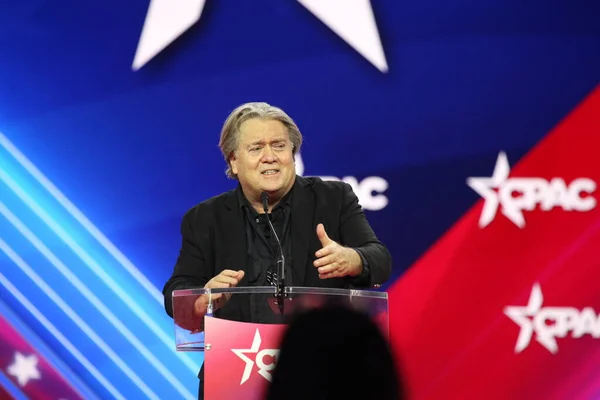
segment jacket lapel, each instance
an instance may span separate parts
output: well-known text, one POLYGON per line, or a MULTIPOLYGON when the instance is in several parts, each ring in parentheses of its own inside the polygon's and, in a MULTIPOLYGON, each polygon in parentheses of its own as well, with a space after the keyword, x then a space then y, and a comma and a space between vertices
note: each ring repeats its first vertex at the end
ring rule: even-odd
POLYGON ((293 238, 292 247, 292 264, 293 286, 300 286, 304 284, 306 275, 306 268, 312 268, 312 265, 307 265, 311 239, 316 236, 316 232, 312 235, 314 221, 314 203, 313 199, 314 195, 310 182, 297 175, 295 184, 293 188, 292 205, 291 237, 293 238))
POLYGON ((225 201, 226 210, 224 214, 223 226, 228 230, 224 235, 227 239, 223 247, 225 251, 223 259, 227 261, 223 267, 218 266, 219 270, 226 269, 238 270, 241 269, 247 272, 246 257, 247 248, 246 239, 244 215, 239 206, 236 192, 234 189, 225 201))
MULTIPOLYGON (((225 250, 222 258, 225 262, 224 266, 217 266, 218 270, 229 269, 236 271, 241 269, 245 272, 244 277, 237 287, 246 286, 248 278, 247 251, 245 224, 244 216, 238 200, 236 190, 232 190, 225 202, 226 209, 223 216, 223 225, 228 231, 222 236, 226 238, 221 246, 216 245, 225 250)), ((247 320, 250 315, 250 307, 249 302, 239 298, 242 320, 247 320)), ((239 297, 242 295, 235 295, 239 297)))

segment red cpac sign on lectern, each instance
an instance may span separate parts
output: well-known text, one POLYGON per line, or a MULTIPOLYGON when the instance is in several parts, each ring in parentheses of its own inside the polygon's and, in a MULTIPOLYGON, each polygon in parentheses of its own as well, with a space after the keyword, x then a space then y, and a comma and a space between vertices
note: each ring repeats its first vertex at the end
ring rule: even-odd
POLYGON ((206 317, 204 327, 206 343, 204 365, 204 396, 206 400, 217 399, 233 399, 256 400, 263 398, 276 364, 279 351, 279 345, 286 325, 271 324, 244 323, 210 317, 206 317))

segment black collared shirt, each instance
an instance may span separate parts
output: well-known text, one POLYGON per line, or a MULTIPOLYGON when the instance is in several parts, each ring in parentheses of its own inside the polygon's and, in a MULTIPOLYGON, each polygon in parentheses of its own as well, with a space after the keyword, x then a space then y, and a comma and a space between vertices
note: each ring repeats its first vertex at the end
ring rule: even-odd
MULTIPOLYGON (((238 186, 237 192, 239 204, 245 217, 245 226, 247 250, 246 257, 248 280, 248 286, 270 286, 275 282, 267 277, 278 271, 276 262, 279 252, 279 248, 276 240, 266 219, 270 216, 272 224, 282 245, 284 255, 286 272, 285 278, 286 286, 292 285, 291 279, 292 277, 291 232, 292 189, 288 192, 274 208, 269 216, 263 213, 258 213, 246 198, 240 186, 238 186)), ((260 323, 275 323, 280 321, 266 303, 269 296, 251 296, 250 300, 251 304, 252 321, 260 323)))

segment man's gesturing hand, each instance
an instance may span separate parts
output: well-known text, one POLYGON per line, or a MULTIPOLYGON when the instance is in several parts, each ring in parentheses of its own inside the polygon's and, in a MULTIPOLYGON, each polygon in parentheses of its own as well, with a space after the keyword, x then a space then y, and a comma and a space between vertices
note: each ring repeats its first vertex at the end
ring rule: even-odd
POLYGON ((224 270, 218 275, 214 277, 206 284, 204 288, 208 289, 209 288, 223 288, 234 287, 238 285, 244 275, 244 271, 240 270, 238 271, 228 270, 224 270))
POLYGON ((328 237, 323 224, 318 224, 316 232, 319 239, 323 247, 315 253, 317 260, 314 261, 314 266, 318 268, 319 278, 324 279, 347 276, 359 276, 362 270, 362 259, 356 250, 342 246, 328 237))
MULTIPOLYGON (((223 270, 220 274, 214 277, 209 281, 208 281, 204 287, 206 289, 225 288, 234 287, 238 285, 244 275, 244 271, 223 270)), ((208 304, 208 295, 201 295, 196 301, 194 305, 194 313, 197 315, 204 315, 206 312, 208 304)), ((221 293, 217 294, 210 294, 215 308, 219 308, 228 300, 231 295, 225 296, 221 293)))

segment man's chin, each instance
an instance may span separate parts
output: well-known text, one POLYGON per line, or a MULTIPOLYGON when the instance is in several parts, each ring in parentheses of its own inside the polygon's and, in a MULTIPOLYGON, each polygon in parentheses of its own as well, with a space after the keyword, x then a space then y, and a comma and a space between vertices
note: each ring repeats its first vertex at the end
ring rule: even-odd
POLYGON ((263 180, 260 185, 261 190, 266 192, 272 195, 285 195, 286 183, 284 179, 278 179, 273 181, 263 180))
POLYGON ((263 185, 261 188, 261 192, 266 192, 271 195, 273 195, 279 193, 282 189, 282 185, 276 185, 278 186, 272 185, 263 185))

